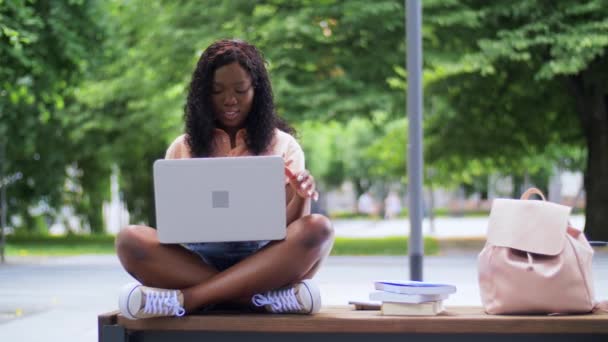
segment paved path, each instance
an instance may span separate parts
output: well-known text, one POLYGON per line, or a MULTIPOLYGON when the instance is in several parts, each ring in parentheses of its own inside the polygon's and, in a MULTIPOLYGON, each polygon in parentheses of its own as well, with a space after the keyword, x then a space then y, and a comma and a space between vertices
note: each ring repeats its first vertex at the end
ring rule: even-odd
MULTIPOLYGON (((403 236, 409 235, 410 225, 408 219, 382 220, 358 220, 334 220, 334 227, 336 232, 336 236, 361 238, 368 237, 403 236)), ((465 237, 485 237, 487 228, 488 217, 464 217, 460 218, 450 217, 441 217, 435 219, 434 226, 434 230, 431 229, 430 221, 426 218, 423 222, 423 234, 429 236, 434 236, 438 238, 465 237)), ((570 222, 576 227, 584 227, 585 217, 581 215, 573 215, 570 222)))
MULTIPOLYGON (((43 341, 75 341, 92 342, 97 340, 97 314, 117 309, 118 292, 122 284, 131 281, 130 276, 123 271, 115 256, 81 256, 79 257, 39 259, 9 259, 9 264, 0 266, 0 341, 38 342, 43 341)), ((315 279, 320 286, 324 305, 346 304, 349 300, 366 300, 374 280, 385 278, 409 278, 408 259, 404 257, 330 257, 315 279)), ((447 305, 480 305, 476 272, 476 253, 460 253, 452 255, 425 257, 425 280, 454 283, 459 291, 448 299, 447 305)), ((595 283, 598 298, 608 299, 608 253, 597 253, 594 261, 595 283)))

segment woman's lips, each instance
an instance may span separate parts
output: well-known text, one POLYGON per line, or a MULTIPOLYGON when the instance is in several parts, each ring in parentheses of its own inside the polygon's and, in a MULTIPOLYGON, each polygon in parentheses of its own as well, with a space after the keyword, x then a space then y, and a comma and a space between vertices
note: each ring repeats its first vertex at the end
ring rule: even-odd
POLYGON ((223 114, 223 116, 229 120, 233 120, 234 119, 238 116, 239 112, 240 111, 225 111, 223 114))

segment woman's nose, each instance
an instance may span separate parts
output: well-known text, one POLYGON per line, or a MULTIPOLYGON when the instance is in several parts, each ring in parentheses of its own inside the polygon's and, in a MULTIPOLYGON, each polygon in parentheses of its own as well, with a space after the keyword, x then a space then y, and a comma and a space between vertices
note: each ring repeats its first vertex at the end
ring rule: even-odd
POLYGON ((235 94, 231 93, 228 93, 225 98, 224 100, 224 104, 228 105, 232 105, 237 103, 237 100, 235 94))

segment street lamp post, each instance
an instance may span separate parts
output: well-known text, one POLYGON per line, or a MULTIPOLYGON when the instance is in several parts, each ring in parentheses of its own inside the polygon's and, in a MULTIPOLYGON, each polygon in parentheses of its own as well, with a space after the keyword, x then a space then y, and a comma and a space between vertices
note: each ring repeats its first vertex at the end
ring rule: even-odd
POLYGON ((5 235, 6 219, 7 212, 6 207, 6 190, 7 184, 4 184, 5 156, 4 157, 5 151, 5 145, 0 142, 0 263, 5 263, 5 253, 6 239, 5 235))
POLYGON ((420 0, 405 0, 406 8, 406 32, 407 54, 407 105, 409 137, 408 148, 408 179, 410 230, 409 246, 410 274, 410 279, 422 281, 423 275, 423 267, 422 267, 424 251, 422 235, 423 201, 422 191, 423 173, 422 138, 422 52, 421 29, 421 20, 422 12, 420 0))

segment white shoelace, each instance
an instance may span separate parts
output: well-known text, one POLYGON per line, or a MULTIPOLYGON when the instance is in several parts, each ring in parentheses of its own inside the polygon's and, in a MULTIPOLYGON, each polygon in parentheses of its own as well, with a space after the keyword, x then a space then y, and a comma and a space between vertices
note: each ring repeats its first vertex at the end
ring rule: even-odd
POLYGON ((259 307, 267 305, 271 305, 271 311, 276 313, 285 312, 298 312, 302 310, 302 307, 298 301, 296 296, 294 287, 288 287, 290 288, 281 289, 267 292, 265 295, 261 294, 257 294, 252 297, 252 301, 255 305, 259 307))
POLYGON ((180 304, 178 298, 178 291, 151 291, 146 293, 145 294, 146 298, 143 312, 147 314, 158 315, 168 315, 183 316, 185 313, 185 309, 180 304))

